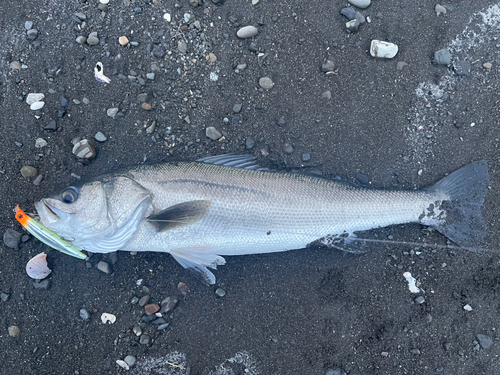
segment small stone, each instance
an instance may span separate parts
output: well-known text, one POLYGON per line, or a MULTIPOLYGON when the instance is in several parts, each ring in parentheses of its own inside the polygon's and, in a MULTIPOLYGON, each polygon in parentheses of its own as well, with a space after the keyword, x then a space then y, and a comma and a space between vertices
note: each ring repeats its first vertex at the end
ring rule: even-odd
POLYGON ((100 131, 96 133, 94 137, 98 142, 105 142, 107 141, 107 137, 101 132, 100 131))
POLYGON ((109 108, 107 111, 107 116, 112 117, 110 118, 114 118, 118 112, 119 109, 117 108, 109 108))
POLYGON ((6 246, 13 249, 17 249, 21 241, 22 234, 11 228, 8 228, 4 233, 3 237, 3 241, 5 245, 6 246))
POLYGON ((33 25, 33 22, 28 20, 27 22, 26 20, 24 26, 26 30, 28 30, 32 29, 33 25))
POLYGON ((492 338, 486 335, 482 334, 477 334, 477 336, 476 336, 479 342, 479 343, 483 349, 488 349, 493 345, 493 341, 492 338))
POLYGON ((222 136, 222 134, 214 127, 207 127, 206 130, 206 137, 207 137, 213 140, 217 140, 221 138, 222 136))
POLYGON ((107 262, 101 261, 100 261, 97 266, 97 269, 104 273, 109 274, 111 271, 110 266, 107 262))
POLYGON ((152 80, 156 79, 155 78, 155 73, 147 73, 146 75, 147 79, 152 80))
POLYGON ((243 63, 242 64, 238 64, 236 68, 236 70, 240 71, 240 72, 244 70, 247 66, 247 64, 243 63))
POLYGON ((37 138, 35 141, 35 147, 38 148, 42 148, 48 145, 48 142, 42 138, 37 138))
POLYGON ((7 302, 10 296, 9 294, 1 292, 3 293, 0 294, 0 298, 2 302, 7 302))
POLYGON ((163 17, 167 22, 171 22, 171 14, 167 13, 165 13, 163 17))
POLYGON ((8 332, 9 336, 13 337, 17 337, 20 333, 20 330, 17 326, 13 325, 8 327, 8 332))
POLYGON ((129 39, 125 36, 120 36, 118 40, 119 44, 123 46, 125 46, 129 44, 129 39))
POLYGON ((378 40, 372 40, 371 44, 370 51, 371 56, 379 58, 391 58, 395 57, 398 52, 398 46, 392 43, 378 40))
POLYGON ((419 349, 415 348, 413 349, 411 349, 410 352, 415 355, 420 355, 421 353, 421 351, 419 349))
POLYGON ((61 106, 66 107, 67 107, 69 103, 68 104, 68 100, 64 97, 61 97, 61 106))
POLYGON ((371 0, 348 0, 348 1, 350 4, 362 9, 364 9, 368 7, 371 3, 371 0))
POLYGON ((139 302, 139 298, 134 296, 131 300, 130 303, 133 304, 137 304, 139 302))
POLYGON ((148 110, 148 111, 152 109, 152 108, 151 104, 147 103, 142 103, 141 107, 143 108, 141 109, 147 110, 148 110))
POLYGON ((324 374, 327 375, 341 375, 341 370, 339 369, 330 369, 324 374))
POLYGON ((340 14, 346 17, 350 21, 355 19, 356 15, 356 10, 353 8, 347 7, 349 8, 343 8, 340 12, 340 14))
POLYGON ((26 98, 26 103, 31 106, 33 103, 42 101, 44 99, 45 95, 42 93, 29 93, 26 98))
POLYGON ((158 44, 154 46, 152 52, 154 56, 159 58, 163 58, 165 54, 165 50, 161 47, 162 46, 158 44))
POLYGON ((199 0, 189 0, 190 5, 194 7, 198 7, 199 3, 199 0))
POLYGON ((49 285, 49 279, 44 279, 46 280, 40 281, 37 280, 33 285, 35 289, 48 289, 49 285))
POLYGON ((72 153, 76 156, 81 159, 85 159, 89 160, 95 157, 96 153, 94 148, 90 141, 86 139, 83 139, 75 144, 72 150, 72 153))
POLYGON ((344 25, 346 25, 346 29, 350 32, 352 32, 357 31, 360 25, 359 21, 356 19, 349 21, 344 25))
POLYGON ((483 64, 483 66, 484 68, 489 70, 490 69, 492 68, 492 64, 489 62, 487 62, 483 64))
POLYGON ((240 28, 237 32, 237 36, 242 39, 251 38, 257 35, 258 31, 258 30, 256 27, 252 26, 247 26, 240 28))
POLYGON ((90 317, 90 315, 86 309, 81 309, 79 313, 80 317, 85 320, 88 320, 90 317))
POLYGON ((408 65, 407 63, 403 61, 398 61, 400 62, 397 62, 396 68, 399 70, 404 70, 402 69, 408 65))
POLYGON ((179 41, 178 44, 178 48, 179 52, 184 53, 188 52, 187 51, 187 44, 185 42, 181 41, 179 41))
POLYGON ((235 104, 233 107, 233 111, 234 113, 238 113, 240 112, 242 108, 242 104, 235 104))
POLYGON ((43 179, 43 176, 44 175, 40 174, 33 180, 33 184, 38 187, 43 179))
POLYGON ((27 35, 28 39, 33 40, 35 40, 36 39, 38 35, 38 31, 35 29, 31 29, 27 31, 27 35))
POLYGON ((91 101, 87 98, 85 96, 82 100, 82 102, 86 105, 88 105, 90 102, 91 101))
POLYGON ((57 130, 57 125, 55 120, 53 120, 48 123, 50 124, 47 124, 44 128, 44 130, 49 130, 53 131, 57 130))
POLYGON ((30 109, 34 111, 38 110, 43 108, 45 103, 42 101, 37 101, 30 105, 30 109))
POLYGON ((126 370, 130 370, 130 367, 125 361, 121 360, 116 360, 116 363, 122 368, 126 370))
POLYGON ((223 289, 219 288, 215 290, 215 292, 217 296, 221 298, 225 296, 226 294, 226 293, 223 289))
POLYGON ((355 19, 358 23, 360 25, 364 24, 365 22, 366 24, 366 20, 365 18, 360 12, 356 11, 355 15, 355 19))
POLYGON ((306 153, 302 154, 302 158, 301 156, 303 162, 307 162, 310 161, 311 157, 312 156, 308 153, 306 153))
POLYGON ((425 302, 425 298, 422 296, 420 296, 415 299, 415 303, 419 304, 423 304, 425 302))
POLYGON ((174 296, 170 297, 168 297, 161 302, 161 308, 160 313, 167 313, 173 310, 177 304, 178 302, 178 298, 174 296))
POLYGON ((325 63, 322 64, 321 70, 324 72, 333 71, 335 67, 335 65, 333 61, 331 60, 326 60, 325 63))
POLYGON ((84 13, 80 12, 77 12, 73 15, 76 17, 80 20, 82 20, 82 21, 86 19, 86 15, 84 13))
POLYGON ((129 355, 125 357, 124 360, 130 367, 134 366, 136 362, 136 358, 133 356, 129 355))
POLYGON ((213 53, 209 53, 208 58, 209 61, 212 62, 212 63, 217 61, 217 58, 215 54, 213 53))
POLYGON ((255 143, 251 138, 247 138, 246 141, 246 148, 248 149, 252 149, 254 147, 255 143))
POLYGON ((293 153, 294 151, 293 146, 291 144, 285 143, 283 147, 283 151, 284 153, 289 155, 293 153))
POLYGON ((31 166, 23 166, 20 171, 21 175, 26 178, 35 177, 38 175, 38 170, 35 168, 31 166))
POLYGON ((133 329, 134 334, 138 337, 142 335, 142 330, 140 326, 134 326, 133 329))
POLYGON ((144 295, 146 296, 141 297, 138 302, 141 307, 143 307, 149 302, 150 298, 150 296, 148 295, 144 295))
POLYGON ((452 56, 450 52, 449 52, 447 48, 436 51, 434 54, 434 63, 440 65, 449 65, 451 62, 452 56))
POLYGON ((278 119, 277 124, 277 125, 281 127, 285 125, 286 123, 286 121, 284 117, 282 117, 278 119))
POLYGON ((154 122, 149 126, 146 129, 146 133, 148 134, 152 134, 154 131, 156 127, 156 121, 152 121, 154 122))
POLYGON ((137 95, 137 100, 142 103, 146 102, 148 98, 148 94, 146 93, 142 93, 137 95))
POLYGON ((165 323, 160 325, 159 325, 157 329, 159 331, 166 329, 169 325, 169 323, 165 323))
POLYGON ((149 345, 151 341, 151 337, 149 335, 145 334, 141 335, 141 336, 139 341, 141 345, 149 345))
POLYGON ((331 93, 328 89, 328 91, 326 91, 322 93, 322 97, 326 99, 331 99, 331 93))
POLYGON ((100 3, 105 5, 109 3, 109 0, 99 0, 100 3))
POLYGON ((366 185, 369 183, 369 179, 368 175, 359 172, 356 174, 356 178, 361 184, 366 185))
POLYGON ((12 61, 10 64, 10 69, 13 70, 21 70, 22 68, 22 66, 20 62, 18 61, 12 61))
POLYGON ((438 17, 442 14, 446 14, 447 10, 445 7, 439 4, 438 3, 435 7, 435 11, 438 17))
POLYGON ((99 44, 99 38, 95 36, 89 36, 87 40, 87 44, 92 46, 95 45, 99 44))
POLYGON ((274 85, 273 81, 268 77, 264 77, 260 79, 259 82, 260 87, 266 90, 267 90, 271 89, 274 85))
POLYGON ((465 61, 459 61, 455 62, 453 67, 458 76, 466 76, 470 74, 471 66, 471 65, 469 62, 465 61))

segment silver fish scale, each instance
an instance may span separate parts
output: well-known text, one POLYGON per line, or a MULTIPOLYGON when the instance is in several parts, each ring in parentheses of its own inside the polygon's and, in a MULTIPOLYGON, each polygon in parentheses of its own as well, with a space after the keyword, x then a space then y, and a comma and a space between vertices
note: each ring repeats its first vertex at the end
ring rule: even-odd
POLYGON ((174 205, 193 200, 208 200, 212 202, 209 212, 199 222, 158 233, 150 223, 143 221, 136 233, 123 249, 133 251, 169 251, 177 249, 199 249, 206 253, 222 255, 236 255, 282 251, 302 248, 326 235, 337 235, 395 224, 419 221, 419 216, 425 213, 431 203, 445 199, 442 194, 423 191, 391 191, 358 189, 342 183, 298 174, 273 173, 226 167, 202 163, 178 163, 153 166, 142 166, 130 171, 127 176, 148 190, 152 198, 152 207, 148 210, 147 216, 174 205))

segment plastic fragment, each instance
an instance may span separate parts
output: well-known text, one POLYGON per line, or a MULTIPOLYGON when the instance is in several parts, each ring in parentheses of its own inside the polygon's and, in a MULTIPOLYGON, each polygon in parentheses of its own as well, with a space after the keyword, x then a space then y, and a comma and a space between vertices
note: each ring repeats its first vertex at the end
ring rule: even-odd
POLYGON ((96 80, 97 80, 104 83, 110 83, 110 79, 103 74, 103 65, 101 62, 97 62, 95 67, 94 70, 96 80))
POLYGON ((101 316, 101 321, 105 324, 109 322, 111 324, 115 323, 116 321, 116 316, 112 314, 107 313, 103 313, 101 316))

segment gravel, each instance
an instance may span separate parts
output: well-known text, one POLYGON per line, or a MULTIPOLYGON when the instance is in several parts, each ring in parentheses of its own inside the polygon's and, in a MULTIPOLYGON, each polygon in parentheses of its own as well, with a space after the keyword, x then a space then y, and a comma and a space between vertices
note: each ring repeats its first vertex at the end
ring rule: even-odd
POLYGON ((11 228, 8 228, 4 233, 3 237, 3 241, 5 245, 6 246, 13 249, 17 249, 21 241, 22 234, 11 228))

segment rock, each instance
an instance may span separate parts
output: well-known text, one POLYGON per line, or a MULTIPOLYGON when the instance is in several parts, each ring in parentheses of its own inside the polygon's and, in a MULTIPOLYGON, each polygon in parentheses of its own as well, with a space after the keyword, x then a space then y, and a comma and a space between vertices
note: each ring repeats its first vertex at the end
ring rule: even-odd
POLYGON ((420 296, 415 299, 415 303, 419 304, 423 304, 425 302, 425 298, 422 296, 420 296))
POLYGON ((477 334, 477 336, 476 336, 479 342, 479 343, 483 349, 488 349, 493 345, 493 341, 492 338, 486 335, 482 334, 477 334))
POLYGON ((339 369, 330 369, 324 374, 327 375, 341 375, 341 370, 339 369))
POLYGON ((365 173, 358 172, 356 175, 356 180, 357 178, 358 182, 364 185, 367 185, 369 183, 369 179, 368 175, 364 174, 365 173))
POLYGON ((83 139, 74 145, 72 152, 75 156, 81 159, 85 159, 89 160, 95 157, 96 153, 94 148, 90 141, 86 139, 83 139))
POLYGON ((160 313, 166 313, 171 311, 174 310, 174 309, 178 302, 178 298, 175 296, 171 296, 173 297, 168 297, 161 302, 161 308, 160 313))
POLYGON ((356 19, 349 21, 346 24, 346 29, 351 32, 356 31, 359 27, 360 24, 358 20, 356 19))
POLYGON ((487 62, 483 64, 483 66, 484 68, 489 70, 490 69, 492 68, 492 64, 489 62, 487 62))
POLYGON ((221 298, 225 296, 226 294, 226 292, 221 288, 217 288, 215 292, 217 296, 221 298))
POLYGON ((79 313, 80 317, 85 320, 88 320, 90 317, 90 315, 86 309, 81 309, 79 313))
POLYGON ((26 178, 36 177, 38 174, 38 170, 35 168, 31 166, 23 166, 20 171, 21 175, 26 178))
POLYGON ((94 137, 98 142, 105 142, 107 141, 107 137, 101 132, 100 131, 96 133, 94 137))
POLYGON ((151 104, 145 102, 141 104, 142 109, 147 110, 151 110, 152 108, 151 104))
POLYGON ((81 45, 85 44, 87 42, 87 38, 84 36, 79 36, 76 38, 76 42, 81 45))
POLYGON ((13 337, 17 337, 20 333, 20 330, 17 326, 13 325, 8 327, 8 332, 9 336, 13 337))
POLYGON ((209 53, 208 57, 208 61, 211 62, 216 62, 217 60, 217 58, 215 54, 213 53, 209 53))
POLYGON ((40 174, 34 179, 33 183, 35 186, 39 186, 42 180, 43 180, 43 176, 44 175, 40 174))
POLYGON ((44 130, 49 130, 53 131, 57 130, 57 125, 55 120, 53 120, 48 123, 50 124, 47 124, 44 128, 44 130))
POLYGON ((350 4, 362 9, 364 9, 368 7, 371 3, 371 0, 348 0, 348 1, 350 4))
POLYGON ((358 11, 356 11, 355 16, 355 20, 358 21, 359 25, 363 25, 362 24, 366 23, 366 20, 364 16, 358 11))
POLYGON ((129 355, 125 357, 124 360, 130 367, 134 366, 134 365, 136 362, 136 358, 133 356, 129 355))
POLYGON ((188 52, 187 51, 187 44, 185 42, 181 41, 179 41, 178 44, 178 48, 179 52, 184 53, 188 52))
POLYGON ((1 292, 3 293, 0 294, 0 298, 2 302, 7 302, 9 300, 10 296, 9 294, 1 292))
POLYGON ((199 3, 199 0, 189 0, 190 5, 194 7, 198 7, 199 3))
POLYGON ((155 57, 162 58, 164 57, 165 53, 164 49, 161 47, 162 46, 158 44, 154 46, 152 52, 155 57))
POLYGON ((439 4, 438 3, 435 7, 435 11, 438 17, 442 14, 446 14, 447 10, 446 8, 439 4))
POLYGON ((147 73, 146 75, 147 79, 152 80, 156 79, 155 78, 155 73, 147 73))
POLYGON ((97 270, 98 269, 102 272, 106 273, 107 274, 111 273, 110 265, 106 262, 102 261, 100 261, 97 266, 97 270))
POLYGON ((44 279, 46 280, 40 281, 37 280, 33 285, 35 289, 48 289, 49 287, 49 279, 44 279))
POLYGON ((24 26, 26 30, 28 30, 32 29, 33 25, 33 22, 28 20, 27 22, 26 20, 24 26))
POLYGON ((125 36, 120 36, 118 40, 120 45, 125 46, 129 44, 129 39, 125 36))
POLYGON ((247 138, 246 141, 246 148, 248 149, 252 149, 254 147, 255 143, 251 138, 247 138))
POLYGON ((334 71, 335 65, 333 61, 328 59, 328 60, 324 61, 326 62, 322 64, 321 68, 322 72, 334 71))
POLYGON ((471 65, 469 62, 465 61, 458 61, 454 63, 453 67, 455 71, 458 76, 466 76, 470 74, 471 66, 471 65))
POLYGON ((398 61, 400 62, 397 62, 396 68, 399 70, 403 70, 404 67, 408 65, 407 63, 403 61, 398 61))
POLYGON ((308 153, 304 153, 301 158, 303 162, 307 162, 310 161, 311 157, 312 156, 308 153))
POLYGON ((63 107, 67 107, 69 103, 68 104, 68 100, 64 97, 61 97, 61 106, 63 107))
POLYGON ((165 323, 160 325, 159 325, 157 329, 159 331, 166 329, 169 325, 169 323, 165 323))
POLYGON ((10 64, 10 69, 13 70, 19 70, 19 72, 22 68, 22 66, 20 62, 18 61, 12 61, 10 64))
POLYGON ((31 106, 33 103, 42 101, 44 99, 45 95, 42 93, 29 93, 26 98, 26 103, 31 106))
POLYGON ((80 12, 77 12, 73 15, 76 17, 80 20, 86 20, 86 15, 84 13, 80 12))
POLYGON ((450 52, 449 52, 447 48, 436 51, 434 54, 434 63, 440 65, 449 65, 451 62, 452 56, 450 52))
POLYGON ((116 363, 122 368, 126 370, 130 370, 130 367, 125 361, 121 360, 116 360, 116 363))
POLYGON ((242 108, 242 104, 235 104, 233 107, 233 111, 234 113, 238 113, 240 112, 242 108))
POLYGON ((252 26, 247 26, 240 28, 237 32, 237 36, 242 39, 251 38, 257 35, 258 31, 258 30, 256 27, 252 26))
POLYGON ((119 109, 117 108, 109 108, 107 111, 107 116, 112 117, 110 118, 114 118, 118 112, 119 109))
POLYGON ((370 51, 371 56, 378 58, 392 58, 397 55, 398 50, 398 46, 392 43, 378 40, 372 40, 371 44, 370 51))
POLYGON ((42 101, 38 101, 36 102, 35 102, 30 105, 30 109, 34 111, 38 110, 43 108, 45 103, 42 101))
POLYGON ((285 143, 283 147, 283 151, 284 153, 289 155, 293 153, 294 151, 293 146, 291 144, 285 143))
POLYGON ((3 239, 4 245, 8 247, 13 249, 17 249, 21 241, 22 234, 11 228, 9 228, 4 232, 3 237, 3 239))
POLYGON ((271 89, 274 85, 273 81, 268 77, 264 77, 260 79, 259 82, 260 87, 266 90, 267 90, 271 89))
POLYGON ((109 0, 99 0, 100 3, 105 5, 109 3, 109 0))
POLYGON ((38 35, 38 31, 35 29, 31 29, 27 31, 27 38, 31 40, 35 40, 36 39, 38 35))
POLYGON ((35 141, 35 147, 38 148, 42 148, 48 145, 48 142, 42 138, 37 138, 35 141))
POLYGON ((154 314, 160 310, 160 306, 157 304, 148 304, 145 306, 144 307, 146 315, 150 315, 154 314))
POLYGON ((207 127, 206 130, 206 136, 211 139, 213 140, 217 140, 221 138, 222 136, 222 135, 219 131, 214 128, 216 127, 207 127))
POLYGON ((326 99, 331 99, 331 92, 328 90, 322 93, 322 97, 326 99))
POLYGON ((349 8, 343 8, 340 12, 340 14, 344 16, 349 20, 354 20, 356 16, 356 10, 353 8, 347 7, 349 8))
POLYGON ((143 307, 149 302, 150 298, 149 294, 144 296, 139 299, 139 300, 138 304, 142 307, 143 307))
POLYGON ((139 341, 141 345, 149 345, 151 341, 151 337, 149 335, 145 334, 144 334, 140 336, 140 340, 139 341))
POLYGON ((92 46, 95 45, 99 44, 99 40, 100 41, 98 37, 94 36, 89 36, 87 40, 87 44, 92 46))

